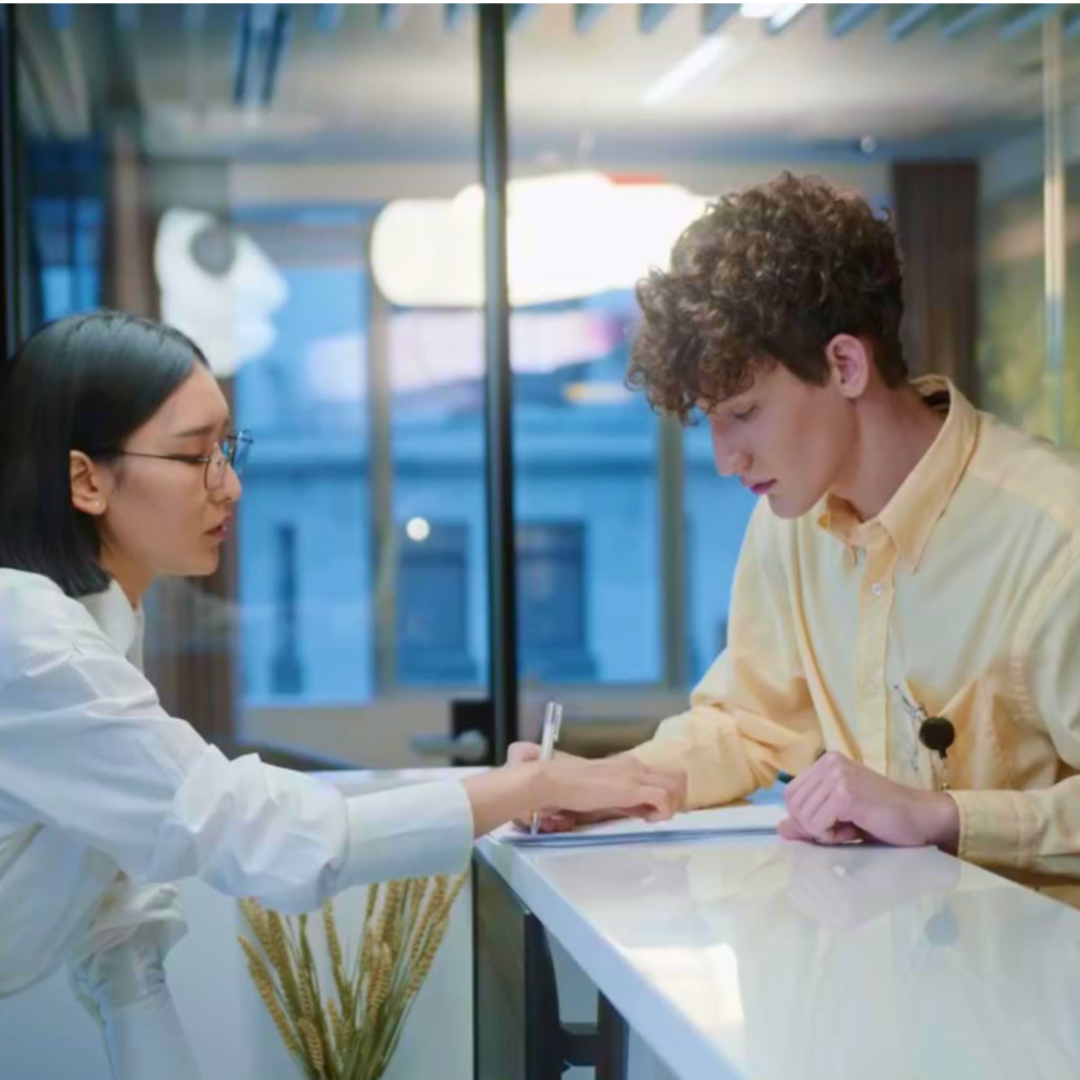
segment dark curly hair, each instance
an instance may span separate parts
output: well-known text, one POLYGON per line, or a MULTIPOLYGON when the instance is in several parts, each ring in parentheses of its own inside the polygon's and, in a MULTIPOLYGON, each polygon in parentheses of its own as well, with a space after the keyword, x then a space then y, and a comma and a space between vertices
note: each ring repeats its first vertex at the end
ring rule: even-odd
POLYGON ((801 178, 785 172, 770 183, 721 198, 682 234, 672 252, 670 273, 654 269, 635 289, 644 318, 633 347, 626 383, 633 389, 644 389, 653 408, 677 415, 685 425, 698 405, 706 411, 750 387, 756 372, 781 364, 803 381, 821 386, 829 379, 825 347, 835 335, 845 333, 871 340, 875 364, 888 387, 897 386, 908 377, 899 334, 903 306, 901 261, 891 220, 877 217, 861 196, 834 188, 816 176, 801 178))

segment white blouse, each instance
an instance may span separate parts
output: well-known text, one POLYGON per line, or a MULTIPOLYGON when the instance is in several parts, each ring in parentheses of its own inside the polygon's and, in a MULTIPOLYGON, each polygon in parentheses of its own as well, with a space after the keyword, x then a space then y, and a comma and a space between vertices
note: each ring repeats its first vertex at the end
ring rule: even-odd
POLYGON ((108 591, 76 602, 44 576, 0 568, 0 997, 45 978, 65 960, 86 970, 88 959, 124 941, 151 936, 162 955, 186 931, 175 890, 162 884, 197 875, 224 894, 255 897, 283 913, 312 910, 341 889, 378 880, 458 871, 466 865, 474 838, 471 806, 460 780, 449 780, 349 798, 318 778, 264 764, 254 753, 230 762, 184 721, 167 715, 141 670, 143 620, 115 582, 108 591))

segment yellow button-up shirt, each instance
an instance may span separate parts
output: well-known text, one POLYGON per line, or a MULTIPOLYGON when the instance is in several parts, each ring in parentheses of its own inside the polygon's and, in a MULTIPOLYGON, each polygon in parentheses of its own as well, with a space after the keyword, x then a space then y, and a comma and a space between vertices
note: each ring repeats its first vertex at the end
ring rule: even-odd
POLYGON ((790 521, 774 516, 764 499, 752 516, 736 572, 728 646, 693 692, 690 711, 663 722, 654 739, 634 751, 648 761, 686 769, 691 806, 720 804, 774 782, 778 769, 795 773, 809 766, 821 747, 837 750, 904 784, 932 789, 936 764, 917 738, 917 724, 901 697, 951 721, 957 735, 948 755, 948 778, 961 820, 959 855, 1020 874, 1080 877, 1080 493, 1080 459, 978 411, 946 380, 934 377, 917 381, 918 391, 949 412, 932 446, 877 517, 861 522, 847 503, 830 495, 812 513, 790 521))

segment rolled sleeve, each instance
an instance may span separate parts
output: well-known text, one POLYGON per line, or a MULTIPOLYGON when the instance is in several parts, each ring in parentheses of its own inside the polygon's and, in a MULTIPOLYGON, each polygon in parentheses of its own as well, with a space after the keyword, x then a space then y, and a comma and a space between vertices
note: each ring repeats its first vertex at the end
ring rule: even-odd
POLYGON ((720 805, 745 796, 759 786, 749 763, 744 742, 728 716, 716 710, 703 710, 699 713, 691 712, 666 720, 651 741, 634 749, 633 754, 648 765, 682 771, 686 773, 688 806, 692 808, 720 805))
POLYGON ((347 854, 337 882, 337 889, 397 878, 459 872, 467 866, 473 846, 474 828, 471 804, 462 783, 456 780, 417 784, 347 799, 347 854))
POLYGON ((821 744, 821 732, 801 661, 791 609, 790 592, 773 550, 764 502, 751 518, 735 574, 729 645, 713 663, 691 695, 690 710, 663 722, 653 740, 634 749, 635 755, 648 764, 682 769, 687 775, 689 808, 723 804, 772 784, 780 770, 796 773, 813 761, 821 744))

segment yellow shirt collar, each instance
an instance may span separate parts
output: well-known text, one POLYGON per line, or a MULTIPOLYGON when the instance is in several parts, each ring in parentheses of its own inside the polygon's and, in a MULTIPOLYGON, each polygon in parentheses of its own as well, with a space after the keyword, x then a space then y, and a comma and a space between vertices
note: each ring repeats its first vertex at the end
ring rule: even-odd
POLYGON ((934 442, 876 518, 861 522, 847 501, 831 494, 824 499, 818 521, 819 525, 846 545, 850 551, 863 546, 877 529, 882 528, 889 534, 901 557, 913 572, 917 567, 934 527, 940 518, 968 465, 977 440, 978 412, 947 378, 931 375, 912 380, 913 384, 924 399, 943 391, 949 395, 947 418, 934 442))

